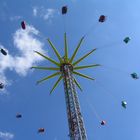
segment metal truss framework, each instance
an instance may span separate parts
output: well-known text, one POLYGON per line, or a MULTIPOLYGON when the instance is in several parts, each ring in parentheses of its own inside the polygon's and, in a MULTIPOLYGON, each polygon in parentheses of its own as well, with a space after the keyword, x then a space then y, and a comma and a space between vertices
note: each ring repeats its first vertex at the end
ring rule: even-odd
POLYGON ((94 78, 90 77, 89 76, 78 72, 77 70, 81 70, 83 69, 96 67, 101 65, 97 64, 83 65, 79 65, 80 61, 81 62, 95 51, 96 49, 97 48, 93 49, 78 59, 76 61, 75 58, 82 43, 84 39, 84 37, 81 38, 71 57, 69 57, 68 49, 68 45, 67 40, 66 33, 64 33, 64 55, 63 57, 61 56, 56 48, 50 40, 51 39, 47 39, 50 46, 54 52, 59 61, 55 61, 55 60, 37 51, 34 52, 36 53, 48 61, 55 65, 55 67, 33 66, 32 68, 43 70, 55 71, 56 72, 52 74, 37 81, 37 84, 41 83, 50 79, 54 77, 59 76, 57 80, 54 84, 50 92, 50 95, 58 85, 62 79, 64 83, 65 96, 67 113, 68 118, 69 130, 69 134, 70 140, 87 140, 86 130, 85 129, 83 120, 81 112, 77 94, 75 85, 76 86, 82 91, 82 89, 80 85, 76 79, 73 75, 73 74, 83 78, 85 78, 89 80, 94 80, 94 78))
POLYGON ((86 130, 85 129, 83 120, 82 115, 80 111, 80 107, 77 94, 75 85, 72 70, 73 72, 73 68, 72 65, 68 64, 64 64, 63 66, 62 64, 61 70, 63 77, 64 86, 65 94, 66 104, 68 120, 69 128, 69 132, 70 140, 87 140, 86 130))

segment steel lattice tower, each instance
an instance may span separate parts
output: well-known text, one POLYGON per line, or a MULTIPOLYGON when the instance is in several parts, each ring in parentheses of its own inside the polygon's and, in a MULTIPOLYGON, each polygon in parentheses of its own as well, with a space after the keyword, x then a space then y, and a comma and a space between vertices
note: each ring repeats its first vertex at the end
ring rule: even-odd
POLYGON ((85 129, 82 114, 81 114, 79 102, 76 90, 76 86, 81 90, 82 90, 80 85, 76 79, 74 75, 75 75, 92 80, 94 80, 94 79, 88 76, 78 72, 75 70, 79 70, 83 69, 88 68, 99 66, 101 65, 97 64, 82 66, 77 66, 77 64, 78 64, 88 56, 96 50, 96 49, 91 50, 91 51, 80 58, 78 60, 74 61, 74 59, 79 49, 84 38, 84 37, 81 38, 72 56, 69 58, 67 41, 66 34, 65 32, 64 37, 64 51, 65 51, 63 59, 61 56, 58 52, 56 48, 48 38, 48 42, 50 46, 53 50, 55 54, 59 60, 59 62, 58 62, 51 58, 37 51, 35 51, 36 53, 49 61, 55 65, 57 67, 47 67, 33 66, 32 68, 43 70, 47 70, 56 71, 55 73, 44 78, 36 82, 39 83, 59 75, 59 77, 58 79, 53 86, 50 92, 51 94, 53 91, 57 86, 60 81, 63 80, 64 86, 65 96, 67 113, 69 128, 69 134, 70 140, 87 140, 86 130, 85 129))
POLYGON ((87 140, 87 138, 85 129, 83 120, 82 115, 80 111, 80 107, 77 95, 74 81, 72 72, 73 70, 73 69, 72 65, 67 64, 63 64, 65 65, 62 65, 62 72, 64 85, 65 95, 66 104, 67 112, 69 127, 69 135, 71 140, 87 140))

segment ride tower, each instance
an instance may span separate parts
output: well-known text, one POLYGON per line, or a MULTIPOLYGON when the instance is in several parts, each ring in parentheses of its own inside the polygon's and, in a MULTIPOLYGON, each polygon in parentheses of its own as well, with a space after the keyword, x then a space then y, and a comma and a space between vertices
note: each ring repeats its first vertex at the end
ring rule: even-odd
POLYGON ((51 90, 50 93, 52 93, 57 86, 60 81, 63 80, 65 95, 66 107, 68 120, 69 130, 69 134, 70 140, 87 140, 87 136, 84 124, 82 115, 80 110, 80 106, 76 90, 76 85, 82 92, 82 89, 80 85, 76 79, 74 75, 81 76, 79 77, 85 78, 90 80, 94 80, 94 78, 92 78, 77 71, 78 70, 100 66, 99 64, 86 65, 82 66, 77 66, 77 64, 78 64, 87 57, 95 51, 96 49, 91 50, 91 51, 80 58, 78 60, 74 61, 76 55, 83 41, 84 37, 81 38, 72 56, 69 58, 67 41, 66 32, 64 35, 64 57, 61 56, 58 52, 56 48, 50 40, 48 38, 48 42, 50 46, 53 50, 55 54, 59 61, 60 62, 58 62, 51 58, 37 51, 34 52, 36 53, 49 61, 55 65, 57 67, 49 67, 33 66, 32 68, 38 69, 41 70, 47 70, 56 71, 55 73, 44 78, 36 82, 38 83, 38 84, 56 76, 59 76, 58 80, 56 81, 51 90))
POLYGON ((65 63, 61 65, 61 69, 60 69, 62 73, 64 86, 65 96, 66 105, 68 120, 69 128, 69 132, 70 140, 87 140, 87 137, 85 129, 82 115, 80 109, 80 107, 77 94, 75 85, 73 75, 73 67, 72 65, 68 63, 65 63))

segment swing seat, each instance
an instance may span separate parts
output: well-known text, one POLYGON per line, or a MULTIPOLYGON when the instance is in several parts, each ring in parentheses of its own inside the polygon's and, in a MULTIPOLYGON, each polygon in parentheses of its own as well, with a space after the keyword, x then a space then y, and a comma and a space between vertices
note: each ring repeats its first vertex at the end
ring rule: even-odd
POLYGON ((2 83, 0 83, 0 89, 3 89, 4 88, 4 84, 2 83))
POLYGON ((39 128, 38 131, 38 133, 44 133, 45 131, 45 129, 43 128, 39 128))
POLYGON ((129 36, 128 38, 127 36, 123 41, 127 44, 130 40, 129 36))
POLYGON ((62 14, 66 14, 67 12, 67 6, 63 6, 62 9, 62 14))
POLYGON ((99 22, 104 22, 106 20, 106 16, 102 15, 99 17, 99 22))
POLYGON ((3 49, 1 49, 1 53, 6 56, 7 54, 7 52, 3 49))
POLYGON ((126 108, 127 104, 127 102, 126 101, 122 101, 122 107, 126 108))
POLYGON ((131 75, 133 79, 139 79, 138 75, 136 74, 138 73, 132 73, 131 75))
POLYGON ((16 116, 16 118, 22 118, 22 115, 19 113, 17 113, 16 116))
POLYGON ((101 125, 105 125, 106 123, 106 121, 102 120, 101 123, 101 125))
POLYGON ((25 21, 22 21, 21 24, 22 29, 25 30, 26 28, 26 26, 25 21))

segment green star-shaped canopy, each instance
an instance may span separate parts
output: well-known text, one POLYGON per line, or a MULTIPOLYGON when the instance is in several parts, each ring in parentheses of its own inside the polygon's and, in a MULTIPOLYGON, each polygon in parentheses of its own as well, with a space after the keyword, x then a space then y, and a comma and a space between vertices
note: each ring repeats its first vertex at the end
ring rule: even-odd
MULTIPOLYGON (((35 51, 35 53, 36 53, 49 61, 55 65, 57 67, 49 67, 35 66, 31 67, 33 68, 43 70, 47 70, 56 71, 55 73, 46 77, 45 77, 42 79, 38 81, 37 80, 37 85, 38 84, 47 80, 54 77, 59 75, 59 78, 58 79, 54 84, 50 92, 51 94, 57 86, 58 84, 62 79, 63 78, 62 73, 60 69, 63 64, 69 64, 73 67, 73 71, 72 71, 74 75, 78 75, 78 76, 92 80, 94 80, 95 79, 88 76, 78 72, 75 70, 79 70, 83 69, 88 68, 99 66, 101 65, 97 64, 87 65, 81 66, 77 66, 79 63, 95 51, 97 49, 94 49, 89 52, 77 60, 75 62, 74 59, 83 41, 84 37, 81 38, 72 56, 70 58, 68 52, 68 47, 66 33, 64 35, 64 43, 65 53, 63 57, 60 55, 56 48, 50 40, 51 39, 47 39, 50 46, 53 50, 56 56, 59 60, 59 62, 58 62, 51 58, 47 56, 40 53, 41 52, 35 51)), ((82 89, 80 85, 74 76, 74 81, 78 88, 82 91, 82 89)))

